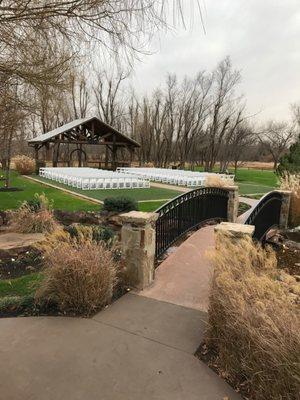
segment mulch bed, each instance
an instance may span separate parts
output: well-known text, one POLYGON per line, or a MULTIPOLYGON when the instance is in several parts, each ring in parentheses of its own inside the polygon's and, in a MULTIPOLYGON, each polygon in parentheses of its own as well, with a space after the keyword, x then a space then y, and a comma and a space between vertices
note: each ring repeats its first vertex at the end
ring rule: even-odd
POLYGON ((29 247, 27 248, 22 248, 21 250, 7 251, 6 252, 2 251, 0 253, 0 279, 14 279, 33 272, 37 272, 41 270, 43 266, 41 255, 39 251, 29 247))
POLYGON ((300 232, 287 231, 283 231, 272 238, 268 243, 272 246, 276 253, 278 264, 278 268, 282 269, 291 275, 295 276, 300 277, 300 232))
MULTIPOLYGON (((227 382, 235 391, 241 395, 244 400, 252 400, 251 393, 251 387, 250 382, 243 377, 242 376, 238 377, 234 377, 229 374, 223 370, 220 366, 218 355, 217 351, 207 346, 205 342, 203 342, 196 351, 195 356, 199 358, 202 361, 209 367, 219 376, 227 382)), ((229 400, 229 397, 224 399, 229 400)))

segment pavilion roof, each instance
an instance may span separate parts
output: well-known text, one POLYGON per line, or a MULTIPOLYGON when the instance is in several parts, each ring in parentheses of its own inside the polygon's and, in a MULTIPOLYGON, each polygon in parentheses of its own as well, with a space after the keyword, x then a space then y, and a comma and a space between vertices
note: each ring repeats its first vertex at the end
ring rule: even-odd
MULTIPOLYGON (((122 146, 122 145, 134 147, 140 147, 139 143, 125 135, 120 132, 111 126, 105 123, 96 117, 88 117, 74 120, 57 128, 46 133, 40 135, 32 139, 28 140, 28 145, 42 145, 46 143, 55 142, 62 134, 64 138, 68 139, 68 134, 70 135, 77 130, 75 128, 86 128, 89 133, 86 137, 87 144, 96 144, 100 142, 104 144, 107 142, 112 142, 114 135, 118 146, 122 146)), ((72 142, 70 139, 70 143, 72 142)))

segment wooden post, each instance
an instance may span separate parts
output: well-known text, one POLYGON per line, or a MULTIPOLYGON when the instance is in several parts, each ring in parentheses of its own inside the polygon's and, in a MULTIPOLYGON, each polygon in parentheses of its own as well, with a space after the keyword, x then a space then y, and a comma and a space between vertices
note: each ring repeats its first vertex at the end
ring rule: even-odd
POLYGON ((78 166, 81 167, 82 167, 82 144, 79 145, 78 158, 78 166))
POLYGON ((129 148, 130 156, 130 167, 131 167, 133 159, 134 153, 134 148, 129 147, 131 148, 129 148))
POLYGON ((37 176, 39 173, 39 146, 37 145, 36 144, 34 148, 35 152, 35 172, 37 176))
POLYGON ((53 167, 57 167, 59 154, 59 147, 60 143, 58 142, 54 144, 53 149, 53 167))
POLYGON ((108 164, 109 154, 109 150, 107 145, 105 148, 105 169, 108 169, 108 164))
POLYGON ((116 141, 116 136, 114 133, 113 137, 113 141, 112 156, 112 168, 114 172, 116 169, 116 154, 117 150, 116 141))

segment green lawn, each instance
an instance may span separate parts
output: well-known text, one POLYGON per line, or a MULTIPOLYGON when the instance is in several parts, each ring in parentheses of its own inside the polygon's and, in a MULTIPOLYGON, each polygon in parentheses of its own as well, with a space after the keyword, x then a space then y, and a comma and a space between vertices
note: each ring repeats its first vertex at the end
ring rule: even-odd
MULTIPOLYGON (((18 208, 23 201, 33 198, 35 193, 44 193, 48 198, 53 200, 54 204, 54 208, 69 211, 83 210, 90 211, 98 211, 100 206, 63 192, 59 190, 36 183, 20 176, 16 172, 12 171, 11 176, 12 176, 11 185, 22 189, 22 191, 12 192, 0 192, 0 210, 13 209, 18 208)), ((4 185, 1 181, 0 185, 4 185)), ((2 173, 0 169, 0 175, 2 173)))
POLYGON ((13 209, 18 208, 23 201, 33 198, 35 193, 44 193, 49 199, 53 200, 54 208, 69 211, 85 210, 86 211, 99 211, 101 206, 71 195, 60 190, 43 185, 43 181, 54 184, 63 188, 74 191, 99 200, 103 200, 108 197, 126 196, 134 199, 138 201, 145 200, 153 200, 153 202, 142 203, 138 204, 141 211, 154 211, 164 203, 164 202, 154 200, 166 199, 170 199, 178 196, 181 192, 174 190, 160 188, 140 189, 101 190, 89 191, 85 191, 78 189, 72 188, 68 186, 40 178, 41 184, 37 183, 18 175, 15 171, 11 171, 11 185, 23 189, 22 191, 12 192, 4 192, 0 193, 0 210, 13 209))
POLYGON ((34 293, 36 289, 36 285, 41 281, 42 277, 42 273, 30 273, 32 274, 25 275, 21 277, 9 280, 0 280, 0 297, 13 296, 25 296, 30 295, 34 293))
MULTIPOLYGON (((52 188, 42 184, 43 178, 38 178, 41 180, 41 184, 29 180, 20 176, 12 170, 12 185, 23 189, 23 191, 13 192, 0 192, 0 210, 13 209, 17 208, 23 201, 33 198, 35 193, 43 193, 54 202, 54 208, 69 211, 85 210, 86 211, 98 211, 101 206, 63 192, 58 189, 52 188)), ((171 199, 182 193, 175 190, 153 187, 149 189, 132 189, 110 190, 101 190, 85 191, 47 180, 43 181, 49 182, 54 184, 99 200, 103 200, 107 197, 111 197, 124 196, 132 198, 138 201, 149 200, 154 201, 143 203, 139 203, 139 209, 142 211, 154 211, 164 203, 158 200, 165 199, 171 199)), ((240 194, 245 196, 249 195, 258 197, 262 194, 270 191, 277 186, 277 177, 272 171, 241 168, 237 171, 236 180, 240 190, 240 194)), ((0 181, 0 185, 4 184, 0 181)))
POLYGON ((182 192, 174 190, 155 187, 142 189, 122 189, 88 190, 84 190, 71 187, 57 182, 53 182, 41 177, 36 176, 34 177, 42 182, 50 183, 60 187, 65 188, 92 198, 99 200, 103 200, 108 197, 117 197, 122 196, 131 198, 137 201, 147 200, 151 200, 172 199, 180 194, 182 192))
POLYGON ((265 170, 259 170, 243 168, 239 168, 237 172, 235 179, 238 182, 257 183, 255 184, 272 187, 276 187, 278 183, 278 179, 276 175, 273 171, 265 170))
MULTIPOLYGON (((235 182, 239 187, 239 193, 244 196, 251 195, 259 194, 259 199, 260 195, 268 192, 274 189, 278 184, 278 179, 276 175, 273 171, 267 170, 263 170, 244 168, 239 168, 235 176, 235 182)), ((199 167, 195 169, 203 172, 203 167, 199 167)), ((229 169, 229 173, 234 173, 234 169, 229 169)), ((215 168, 215 172, 218 172, 218 168, 215 168)))
POLYGON ((139 205, 139 211, 147 212, 151 212, 155 211, 164 204, 166 203, 165 201, 159 202, 161 201, 155 201, 151 202, 140 202, 139 205))

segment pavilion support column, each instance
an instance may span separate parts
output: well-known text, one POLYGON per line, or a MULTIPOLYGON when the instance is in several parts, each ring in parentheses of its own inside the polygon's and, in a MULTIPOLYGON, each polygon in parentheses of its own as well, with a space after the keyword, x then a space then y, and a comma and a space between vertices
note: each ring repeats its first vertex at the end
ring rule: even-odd
POLYGON ((50 144, 48 143, 45 144, 46 154, 46 158, 45 156, 46 160, 44 161, 49 161, 49 160, 51 157, 50 148, 50 144))
POLYGON ((81 167, 82 167, 82 144, 79 145, 78 160, 78 166, 81 167))
POLYGON ((108 169, 109 151, 109 149, 107 145, 105 148, 105 169, 108 169))
POLYGON ((34 148, 35 152, 35 172, 37 176, 39 173, 39 147, 37 144, 34 148))
POLYGON ((53 151, 53 167, 57 167, 58 163, 59 151, 59 146, 60 146, 59 142, 58 142, 54 144, 53 151))
POLYGON ((131 148, 129 148, 130 156, 130 166, 131 166, 133 161, 134 155, 134 148, 129 147, 131 148))
POLYGON ((112 154, 112 167, 113 171, 115 171, 117 167, 116 160, 117 147, 116 144, 116 136, 114 133, 113 137, 113 141, 112 154))

